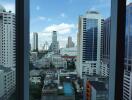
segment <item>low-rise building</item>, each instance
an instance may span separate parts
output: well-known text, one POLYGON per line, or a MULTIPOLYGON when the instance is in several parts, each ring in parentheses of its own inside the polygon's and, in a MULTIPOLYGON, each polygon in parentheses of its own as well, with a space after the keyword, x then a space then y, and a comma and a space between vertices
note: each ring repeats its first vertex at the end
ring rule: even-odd
POLYGON ((62 48, 60 49, 60 53, 63 57, 65 55, 72 56, 77 56, 77 47, 72 47, 70 48, 62 48))
POLYGON ((34 76, 30 77, 30 82, 34 84, 40 84, 41 82, 41 77, 39 76, 34 76))
POLYGON ((38 58, 38 52, 31 52, 30 55, 30 61, 33 62, 37 60, 38 58))
POLYGON ((57 94, 57 84, 53 83, 49 83, 51 84, 45 85, 43 87, 42 92, 42 96, 50 95, 57 94))
POLYGON ((60 57, 62 56, 58 54, 55 54, 51 56, 50 60, 55 67, 56 68, 67 68, 67 63, 64 58, 60 57))

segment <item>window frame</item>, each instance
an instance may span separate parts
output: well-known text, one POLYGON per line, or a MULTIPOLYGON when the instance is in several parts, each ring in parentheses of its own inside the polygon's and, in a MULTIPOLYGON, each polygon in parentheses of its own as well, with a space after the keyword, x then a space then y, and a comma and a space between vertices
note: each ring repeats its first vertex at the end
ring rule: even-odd
MULTIPOLYGON (((122 100, 123 87, 123 83, 124 64, 124 52, 125 28, 125 24, 126 10, 125 12, 126 6, 126 0, 111 0, 112 9, 111 10, 111 23, 112 27, 111 28, 111 32, 116 34, 112 34, 111 44, 112 46, 110 56, 111 54, 110 61, 110 65, 113 66, 110 71, 110 76, 111 74, 110 80, 109 91, 109 100, 122 100), (111 81, 114 79, 116 81, 111 81), (122 66, 123 66, 123 67, 119 67, 122 66)), ((16 0, 16 100, 29 100, 29 57, 29 34, 30 34, 29 27, 30 18, 29 17, 30 13, 29 12, 29 0, 16 0)))
POLYGON ((16 3, 16 100, 29 100, 29 57, 28 59, 29 55, 29 33, 30 35, 29 26, 30 19, 29 14, 30 14, 29 9, 29 0, 17 0, 15 1, 16 3))
POLYGON ((108 95, 109 100, 123 100, 123 85, 124 69, 124 63, 125 47, 125 33, 126 17, 126 0, 112 0, 111 3, 111 32, 110 49, 110 66, 109 83, 109 91, 108 89, 109 93, 108 95))

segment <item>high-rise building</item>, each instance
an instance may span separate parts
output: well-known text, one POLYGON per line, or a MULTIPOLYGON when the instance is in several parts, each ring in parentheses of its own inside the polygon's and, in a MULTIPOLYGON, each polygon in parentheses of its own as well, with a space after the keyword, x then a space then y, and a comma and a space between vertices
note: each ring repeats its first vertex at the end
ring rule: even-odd
POLYGON ((103 24, 103 20, 100 14, 101 13, 99 13, 95 11, 89 11, 91 12, 87 11, 85 15, 79 17, 78 32, 78 42, 77 40, 78 44, 77 43, 78 47, 78 51, 77 66, 77 71, 81 78, 82 77, 86 75, 100 75, 100 67, 101 55, 102 43, 101 45, 102 34, 103 24))
POLYGON ((111 35, 110 28, 111 30, 110 26, 110 22, 111 22, 110 18, 106 18, 108 19, 104 20, 103 29, 103 37, 102 41, 103 45, 102 55, 101 64, 101 75, 105 77, 107 77, 109 74, 109 69, 110 65, 109 67, 110 63, 110 37, 111 35))
POLYGON ((38 51, 38 33, 34 32, 33 35, 33 51, 38 51))
POLYGON ((126 27, 125 42, 125 57, 124 61, 125 59, 124 63, 125 61, 124 66, 125 68, 124 73, 124 77, 123 92, 123 100, 132 100, 132 12, 131 14, 132 10, 132 3, 131 3, 127 6, 126 11, 126 27))
POLYGON ((16 45, 15 40, 16 36, 15 23, 15 14, 10 11, 8 13, 6 10, 3 6, 0 5, 0 65, 3 65, 5 67, 15 67, 16 65, 16 56, 15 51, 16 53, 15 43, 16 45))
POLYGON ((66 48, 70 48, 74 47, 75 44, 73 43, 72 39, 73 38, 69 36, 68 38, 68 42, 67 43, 66 48))
POLYGON ((50 46, 49 51, 51 51, 55 53, 58 53, 59 51, 59 42, 57 40, 57 31, 53 31, 52 38, 52 42, 50 46))

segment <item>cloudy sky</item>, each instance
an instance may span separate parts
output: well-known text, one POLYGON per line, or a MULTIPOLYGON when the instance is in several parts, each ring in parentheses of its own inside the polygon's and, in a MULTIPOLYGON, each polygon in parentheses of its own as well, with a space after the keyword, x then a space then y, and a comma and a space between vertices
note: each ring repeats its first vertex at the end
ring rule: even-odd
MULTIPOLYGON (((111 4, 110 6, 111 0, 30 0, 30 37, 31 35, 30 41, 32 45, 32 33, 34 32, 38 32, 39 36, 39 47, 42 47, 46 40, 47 42, 48 40, 49 44, 51 43, 51 39, 52 31, 54 30, 58 31, 58 40, 60 44, 60 47, 65 47, 67 41, 67 37, 70 36, 72 36, 74 42, 76 43, 77 29, 78 20, 78 16, 81 15, 85 14, 86 11, 91 10, 95 10, 99 11, 104 19, 110 16, 110 10, 111 4)), ((15 9, 14 4, 14 0, 0 0, 0 4, 4 5, 7 10, 12 10, 14 13, 15 9)), ((132 0, 128 0, 128 2, 132 1, 132 0)))

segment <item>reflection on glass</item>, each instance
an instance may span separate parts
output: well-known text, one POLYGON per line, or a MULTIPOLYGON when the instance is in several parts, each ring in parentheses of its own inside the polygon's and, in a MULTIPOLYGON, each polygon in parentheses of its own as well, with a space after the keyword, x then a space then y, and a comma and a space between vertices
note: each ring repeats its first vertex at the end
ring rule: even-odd
POLYGON ((130 100, 132 99, 132 95, 131 90, 132 92, 132 85, 131 87, 132 81, 132 2, 131 4, 132 0, 127 0, 126 13, 126 26, 125 41, 125 56, 124 61, 125 59, 124 63, 125 61, 124 65, 125 69, 124 72, 124 76, 123 91, 123 100, 130 100))

